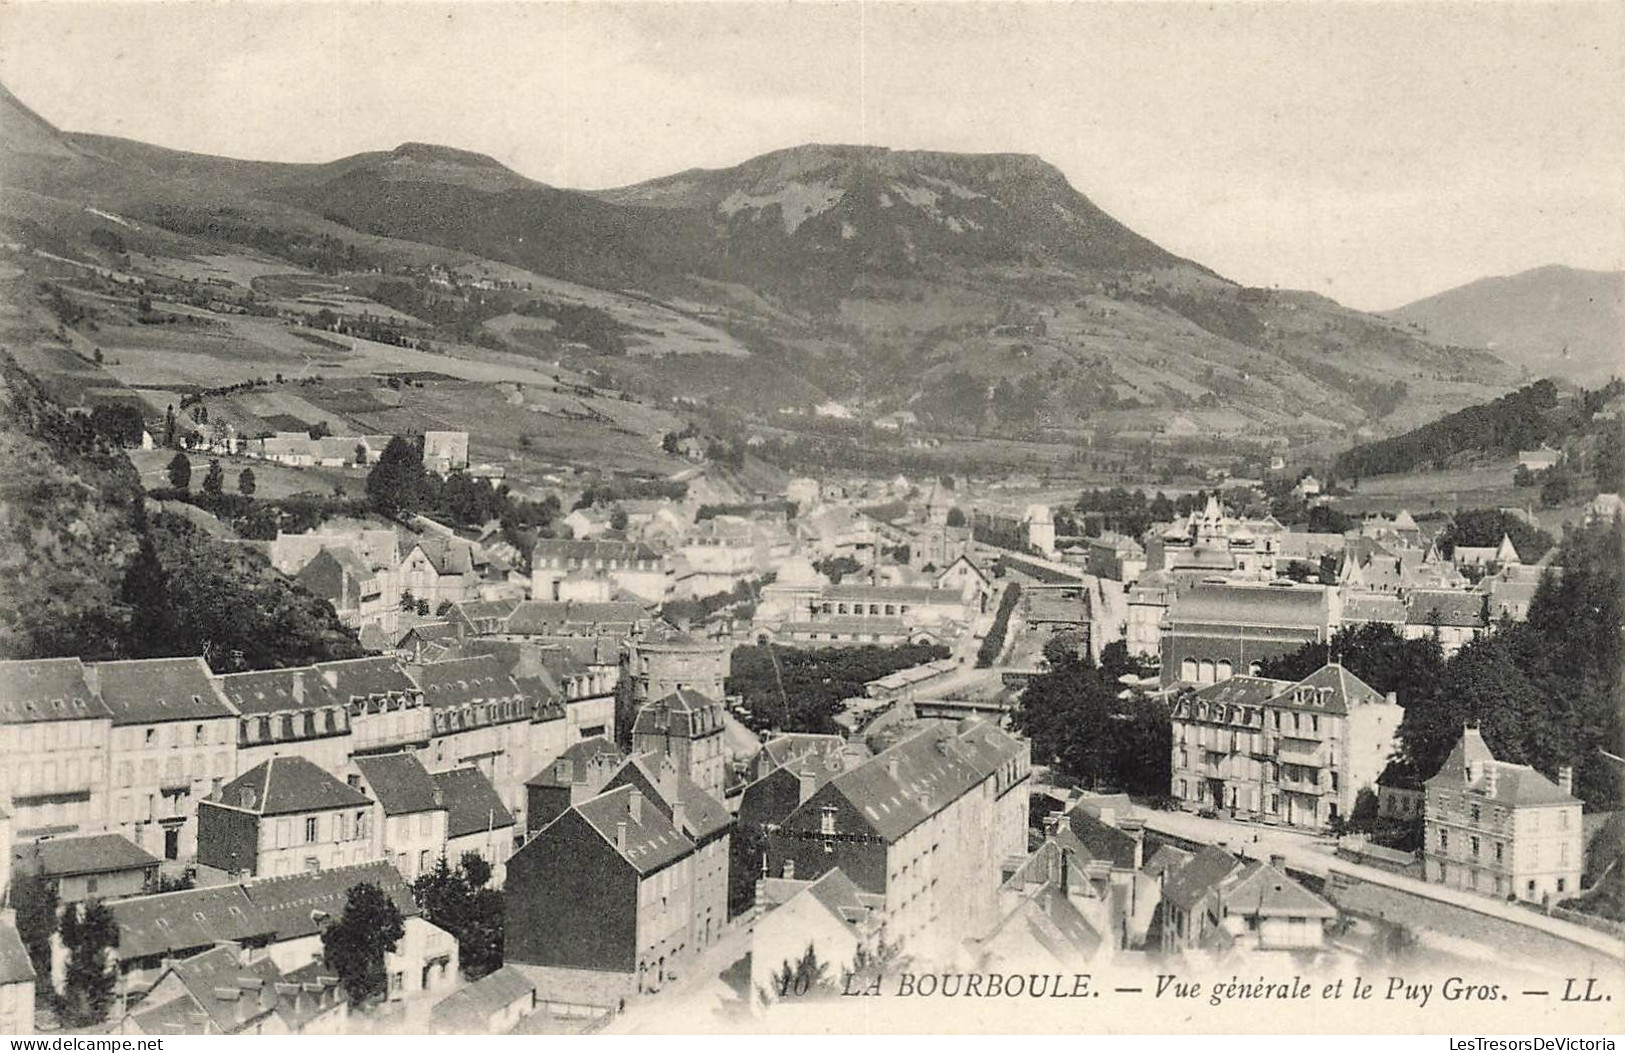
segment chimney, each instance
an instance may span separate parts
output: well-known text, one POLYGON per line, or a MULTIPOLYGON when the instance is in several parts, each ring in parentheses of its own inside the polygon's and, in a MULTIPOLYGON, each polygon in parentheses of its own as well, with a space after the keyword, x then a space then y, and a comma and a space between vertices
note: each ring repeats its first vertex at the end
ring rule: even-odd
POLYGON ((680 832, 685 831, 686 819, 686 804, 679 798, 673 797, 671 805, 672 811, 671 818, 672 825, 680 832))
POLYGON ((1286 860, 1284 855, 1277 853, 1272 853, 1269 857, 1269 862, 1272 867, 1283 872, 1286 865, 1286 860))
POLYGON ((1397 693, 1393 691, 1387 692, 1386 699, 1387 703, 1391 705, 1397 705, 1397 693))
POLYGON ((782 878, 789 880, 795 878, 795 864, 794 860, 787 860, 782 864, 781 873, 782 878))
POLYGON ((294 703, 299 706, 303 706, 305 699, 304 671, 300 670, 296 670, 293 674, 292 679, 292 694, 294 703))
POLYGON ((1573 778, 1573 768, 1566 765, 1559 767, 1557 782, 1558 786, 1564 793, 1572 796, 1573 778))
POLYGON ((1484 765, 1484 774, 1485 782, 1484 791, 1486 795, 1492 798, 1496 797, 1497 787, 1497 765, 1493 763, 1484 765))
POLYGON ((798 773, 799 784, 798 803, 804 803, 817 791, 817 778, 815 773, 808 764, 804 763, 798 773))
POLYGON ((555 763, 555 777, 560 783, 574 783, 573 761, 569 758, 560 757, 555 763))
POLYGON ((623 853, 626 851, 628 842, 628 826, 626 822, 622 821, 617 823, 616 828, 615 842, 617 850, 623 853))
POLYGON ((641 824, 644 798, 640 790, 633 789, 629 795, 628 802, 628 812, 631 822, 641 824))

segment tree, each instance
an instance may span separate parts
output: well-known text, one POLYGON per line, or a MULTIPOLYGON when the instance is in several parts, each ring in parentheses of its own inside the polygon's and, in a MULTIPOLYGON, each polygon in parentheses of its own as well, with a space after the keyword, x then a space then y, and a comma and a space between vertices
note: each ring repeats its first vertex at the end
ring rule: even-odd
POLYGON ((770 978, 768 989, 758 991, 763 1004, 781 1001, 836 997, 840 994, 829 974, 828 966, 818 958, 814 945, 810 941, 806 950, 799 959, 793 962, 786 959, 770 978))
POLYGON ((488 887, 492 872, 491 865, 476 853, 464 853, 455 868, 444 857, 412 884, 413 895, 424 911, 425 919, 452 934, 458 940, 460 968, 467 979, 475 980, 500 968, 503 962, 505 911, 502 893, 488 887))
POLYGON ((110 910, 99 901, 92 900, 81 904, 72 904, 61 916, 60 933, 68 956, 60 1009, 63 1019, 73 1028, 82 1029, 94 1026, 104 1021, 113 1002, 119 972, 107 953, 119 945, 119 930, 110 910))
POLYGON ((178 491, 185 491, 189 489, 192 471, 190 462, 184 453, 179 452, 171 460, 166 469, 167 475, 172 487, 178 491))
POLYGON ((244 496, 252 496, 256 491, 257 485, 253 469, 245 467, 239 475, 238 480, 238 492, 244 496))
POLYGON ((36 873, 19 871, 12 880, 11 899, 16 912, 15 926, 33 965, 40 983, 48 987, 52 973, 51 937, 57 931, 59 901, 55 883, 36 873))
POLYGON ((385 956, 394 950, 404 935, 404 923, 399 908, 376 884, 362 883, 350 888, 342 916, 321 933, 325 964, 336 973, 352 1007, 360 1007, 383 998, 389 992, 385 956))
POLYGON ((417 600, 409 590, 402 590, 399 602, 399 606, 401 611, 409 613, 414 612, 417 606, 417 600))
POLYGON ((211 459, 203 483, 202 488, 204 493, 213 496, 218 496, 224 491, 224 471, 219 459, 211 459))
POLYGON ((174 404, 169 404, 166 410, 164 440, 165 447, 171 447, 175 445, 177 434, 177 424, 174 404))
POLYGON ((1560 465, 1543 473, 1544 479, 1541 487, 1540 498, 1543 506, 1549 508, 1558 506, 1574 496, 1575 489, 1572 475, 1560 465))
POLYGON ((841 986, 842 991, 856 991, 873 990, 886 979, 910 968, 910 958, 904 952, 901 941, 887 941, 885 925, 883 924, 865 935, 858 945, 852 963, 842 971, 841 986))
POLYGON ((368 459, 368 450, 366 446, 358 443, 354 449, 354 463, 358 466, 366 466, 368 459))
POLYGON ((617 531, 624 531, 627 527, 629 520, 628 515, 624 509, 620 508, 616 508, 612 513, 610 517, 609 524, 611 529, 617 531))
POLYGON ((397 436, 391 439, 369 473, 366 484, 366 494, 374 509, 384 515, 395 515, 403 511, 415 511, 421 499, 424 482, 424 471, 421 449, 414 443, 397 436))
POLYGON ((966 524, 966 517, 964 511, 957 506, 949 508, 946 519, 946 525, 955 528, 963 528, 966 524))

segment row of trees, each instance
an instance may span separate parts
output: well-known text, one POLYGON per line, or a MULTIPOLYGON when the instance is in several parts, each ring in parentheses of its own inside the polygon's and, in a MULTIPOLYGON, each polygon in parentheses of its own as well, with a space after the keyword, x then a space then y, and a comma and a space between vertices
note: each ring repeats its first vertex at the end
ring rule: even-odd
POLYGON ((902 669, 946 658, 950 653, 944 646, 929 644, 908 644, 891 647, 870 646, 805 649, 768 645, 738 647, 732 652, 728 685, 729 693, 741 695, 749 711, 741 716, 753 730, 775 729, 793 732, 836 733, 833 717, 841 712, 844 699, 863 696, 866 683, 902 669))

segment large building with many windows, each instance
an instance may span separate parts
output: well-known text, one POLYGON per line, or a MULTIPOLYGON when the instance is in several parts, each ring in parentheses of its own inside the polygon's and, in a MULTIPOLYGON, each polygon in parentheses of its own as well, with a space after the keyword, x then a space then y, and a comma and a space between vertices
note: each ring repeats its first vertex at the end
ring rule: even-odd
POLYGON ((236 879, 278 876, 368 862, 381 858, 372 798, 300 757, 275 757, 244 773, 198 805, 199 863, 236 879))
POLYGON ((42 836, 101 831, 108 821, 108 754, 112 723, 111 714, 89 683, 85 666, 76 657, 40 660, 0 662, 0 758, 0 813, 8 813, 12 836, 21 841, 42 836))
POLYGON ((1376 782, 1392 756, 1395 734, 1403 712, 1392 695, 1384 696, 1339 665, 1330 663, 1299 683, 1242 675, 1181 695, 1172 702, 1172 794, 1186 809, 1215 811, 1319 830, 1350 814, 1362 789, 1376 793, 1376 782))
POLYGON ((1426 880, 1501 898, 1512 896, 1535 903, 1558 902, 1578 893, 1583 862, 1582 803, 1572 794, 1572 768, 1560 768, 1556 783, 1530 766, 1496 760, 1476 726, 1468 726, 1438 773, 1426 781, 1425 828, 1423 857, 1426 880))

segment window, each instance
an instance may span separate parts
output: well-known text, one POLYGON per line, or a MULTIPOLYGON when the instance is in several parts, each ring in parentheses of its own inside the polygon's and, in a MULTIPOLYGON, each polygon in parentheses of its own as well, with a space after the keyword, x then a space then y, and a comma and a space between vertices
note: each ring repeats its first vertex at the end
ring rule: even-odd
POLYGON ((308 844, 316 842, 318 837, 318 818, 313 816, 305 819, 305 842, 308 844))
POLYGON ((1494 857, 1497 864, 1503 863, 1503 851, 1504 847, 1502 843, 1497 842, 1494 846, 1494 857))
POLYGON ((1481 807, 1477 804, 1473 804, 1470 809, 1471 820, 1475 825, 1481 822, 1481 807))
POLYGON ((1441 829, 1439 833, 1439 846, 1441 851, 1448 850, 1448 830, 1441 829))
POLYGON ((1566 891, 1566 878, 1559 877, 1556 882, 1556 891, 1560 893, 1566 891))
POLYGON ((1470 849, 1471 855, 1476 859, 1479 855, 1480 845, 1479 838, 1475 836, 1470 838, 1470 849))
POLYGON ((98 893, 98 878, 94 876, 90 876, 86 878, 86 893, 93 896, 98 893))

